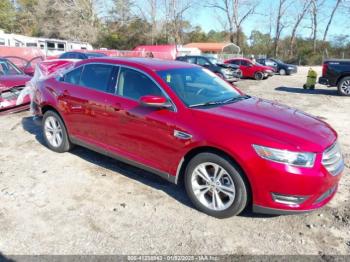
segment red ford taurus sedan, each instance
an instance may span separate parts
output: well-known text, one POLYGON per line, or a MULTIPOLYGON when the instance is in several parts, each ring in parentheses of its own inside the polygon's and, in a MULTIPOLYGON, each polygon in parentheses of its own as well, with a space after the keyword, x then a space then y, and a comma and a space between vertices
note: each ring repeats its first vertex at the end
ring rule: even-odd
POLYGON ((187 192, 195 207, 209 215, 221 218, 237 215, 249 205, 257 212, 281 214, 308 211, 322 207, 335 195, 344 164, 335 132, 328 124, 303 112, 272 102, 246 95, 211 72, 201 67, 187 63, 137 58, 99 58, 79 62, 63 73, 38 82, 34 96, 34 105, 37 115, 43 115, 43 134, 48 147, 57 152, 67 152, 75 145, 80 145, 152 172, 174 183, 184 182, 187 192))

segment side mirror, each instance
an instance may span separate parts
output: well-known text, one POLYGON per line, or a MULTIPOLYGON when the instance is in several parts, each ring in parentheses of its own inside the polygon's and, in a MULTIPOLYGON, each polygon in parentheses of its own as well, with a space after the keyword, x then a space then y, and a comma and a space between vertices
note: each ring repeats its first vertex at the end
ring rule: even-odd
POLYGON ((165 97, 159 96, 149 95, 145 95, 147 96, 142 96, 139 100, 141 105, 149 107, 158 108, 171 108, 172 106, 172 105, 165 97))
POLYGON ((206 63, 202 66, 206 68, 210 67, 210 64, 209 63, 206 63))

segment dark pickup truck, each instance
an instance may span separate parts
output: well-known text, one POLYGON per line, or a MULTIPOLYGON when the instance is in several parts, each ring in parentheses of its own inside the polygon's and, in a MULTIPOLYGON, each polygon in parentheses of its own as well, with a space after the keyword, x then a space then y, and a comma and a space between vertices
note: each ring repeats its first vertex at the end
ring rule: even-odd
POLYGON ((323 64, 322 75, 319 79, 319 83, 331 87, 336 86, 338 89, 338 94, 345 96, 350 96, 350 60, 340 59, 336 59, 332 60, 325 60, 323 64))

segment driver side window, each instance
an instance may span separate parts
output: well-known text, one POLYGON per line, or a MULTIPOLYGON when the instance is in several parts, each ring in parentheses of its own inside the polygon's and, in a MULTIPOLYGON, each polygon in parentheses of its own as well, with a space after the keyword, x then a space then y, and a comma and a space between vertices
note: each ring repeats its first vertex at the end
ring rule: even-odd
POLYGON ((139 100, 143 96, 148 95, 161 96, 165 96, 160 89, 149 77, 142 73, 138 71, 132 69, 126 68, 122 68, 120 72, 118 81, 117 90, 117 95, 135 100, 139 100))

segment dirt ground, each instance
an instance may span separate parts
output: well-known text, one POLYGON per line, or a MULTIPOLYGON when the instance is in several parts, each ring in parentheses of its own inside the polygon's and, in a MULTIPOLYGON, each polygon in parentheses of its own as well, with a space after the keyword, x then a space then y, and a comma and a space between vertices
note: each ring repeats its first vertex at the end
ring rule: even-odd
POLYGON ((29 112, 0 117, 0 252, 6 255, 23 254, 180 254, 259 254, 350 254, 350 180, 349 176, 350 158, 350 98, 337 96, 335 88, 330 89, 319 85, 315 91, 306 91, 301 88, 306 79, 307 68, 299 68, 299 74, 291 76, 276 76, 265 81, 242 80, 237 85, 248 94, 280 102, 318 116, 329 123, 338 131, 347 166, 340 184, 339 192, 329 205, 320 210, 308 214, 284 216, 264 216, 247 212, 237 217, 221 220, 210 217, 195 210, 191 205, 182 188, 171 184, 151 174, 98 154, 83 148, 76 148, 71 153, 57 154, 44 147, 40 128, 33 120, 29 112))

